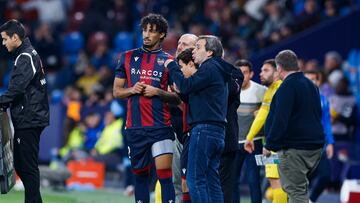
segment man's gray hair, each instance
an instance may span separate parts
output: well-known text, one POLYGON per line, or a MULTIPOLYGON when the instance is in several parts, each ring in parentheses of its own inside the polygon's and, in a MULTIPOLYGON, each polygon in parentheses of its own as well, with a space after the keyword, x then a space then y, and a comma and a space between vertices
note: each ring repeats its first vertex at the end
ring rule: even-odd
POLYGON ((206 41, 205 48, 206 51, 211 51, 213 52, 212 56, 215 57, 222 57, 223 53, 223 47, 221 42, 218 37, 211 35, 202 35, 200 36, 199 36, 198 40, 203 39, 206 41))
POLYGON ((283 70, 288 71, 298 71, 299 69, 298 63, 298 59, 295 53, 291 50, 284 50, 280 52, 279 52, 275 58, 275 61, 278 67, 279 65, 283 70))

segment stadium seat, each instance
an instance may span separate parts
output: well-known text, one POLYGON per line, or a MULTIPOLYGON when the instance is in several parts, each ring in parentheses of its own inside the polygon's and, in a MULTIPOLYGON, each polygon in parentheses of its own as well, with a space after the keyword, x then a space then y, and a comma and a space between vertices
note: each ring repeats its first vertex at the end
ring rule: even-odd
POLYGON ((73 54, 77 54, 80 50, 84 48, 84 39, 81 33, 79 32, 73 32, 66 34, 63 40, 63 50, 66 55, 73 54))
POLYGON ((115 36, 114 41, 114 51, 119 52, 121 52, 134 48, 133 43, 133 38, 132 33, 128 32, 120 32, 115 36))
POLYGON ((136 38, 135 43, 136 47, 140 47, 144 44, 143 43, 142 33, 140 32, 136 34, 136 38))
POLYGON ((107 44, 109 39, 108 35, 104 32, 102 31, 98 31, 91 34, 90 35, 87 43, 87 47, 90 52, 94 52, 96 49, 98 44, 103 43, 107 44))
POLYGON ((136 33, 135 40, 135 47, 141 47, 143 43, 142 36, 142 34, 140 26, 140 22, 141 21, 138 20, 134 21, 133 26, 134 33, 136 33))

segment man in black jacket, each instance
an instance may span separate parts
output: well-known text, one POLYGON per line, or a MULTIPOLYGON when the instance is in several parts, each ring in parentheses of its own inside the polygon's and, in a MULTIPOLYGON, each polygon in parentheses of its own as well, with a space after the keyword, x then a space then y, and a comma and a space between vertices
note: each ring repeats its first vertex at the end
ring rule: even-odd
POLYGON ((320 160, 322 150, 324 146, 324 131, 321 122, 321 106, 319 92, 316 86, 300 72, 297 61, 297 57, 293 51, 289 50, 283 50, 275 58, 278 73, 283 82, 275 94, 271 103, 270 110, 265 125, 266 144, 263 151, 266 156, 270 155, 270 150, 278 153, 279 159, 279 174, 282 187, 289 197, 289 203, 300 203, 309 202, 308 196, 308 181, 307 177, 316 167, 320 160))
POLYGON ((220 157, 224 147, 224 143, 228 95, 228 83, 231 77, 231 71, 228 66, 222 66, 216 59, 222 57, 223 49, 220 40, 214 36, 200 36, 197 41, 193 54, 194 62, 199 65, 198 72, 186 79, 175 61, 169 59, 165 62, 165 66, 169 69, 169 74, 182 94, 189 94, 189 107, 188 122, 191 128, 187 175, 187 181, 190 191, 192 202, 215 202, 219 203, 223 202, 223 194, 221 190, 219 175, 218 171, 220 162, 220 157))
POLYGON ((219 171, 222 190, 224 194, 224 202, 231 202, 234 189, 235 180, 237 179, 236 175, 233 171, 235 167, 235 163, 234 160, 239 146, 238 143, 239 130, 237 110, 240 104, 240 96, 241 88, 244 78, 242 72, 231 64, 221 59, 216 58, 220 65, 224 66, 228 66, 231 71, 232 75, 230 82, 228 84, 229 95, 228 96, 228 104, 227 113, 226 117, 227 121, 225 133, 225 145, 224 150, 221 156, 220 162, 220 166, 219 171))
POLYGON ((22 24, 15 20, 10 20, 1 26, 0 29, 3 45, 5 45, 8 51, 14 54, 15 58, 14 66, 12 71, 8 90, 0 96, 0 104, 1 108, 5 108, 10 107, 15 134, 14 135, 14 165, 16 171, 23 183, 25 188, 25 203, 37 203, 42 202, 40 190, 38 162, 38 158, 40 135, 43 130, 49 123, 49 108, 46 83, 43 67, 39 56, 30 43, 29 39, 25 37, 25 30, 22 24))

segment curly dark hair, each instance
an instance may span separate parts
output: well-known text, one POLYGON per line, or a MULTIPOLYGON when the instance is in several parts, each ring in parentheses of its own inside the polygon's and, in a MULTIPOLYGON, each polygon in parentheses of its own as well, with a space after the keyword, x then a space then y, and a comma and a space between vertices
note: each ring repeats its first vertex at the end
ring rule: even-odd
POLYGON ((165 34, 163 38, 160 40, 162 40, 166 37, 168 28, 168 23, 167 21, 162 15, 158 14, 151 13, 141 19, 141 21, 140 25, 142 29, 145 29, 148 24, 149 24, 152 26, 156 25, 156 31, 160 33, 164 33, 165 34))

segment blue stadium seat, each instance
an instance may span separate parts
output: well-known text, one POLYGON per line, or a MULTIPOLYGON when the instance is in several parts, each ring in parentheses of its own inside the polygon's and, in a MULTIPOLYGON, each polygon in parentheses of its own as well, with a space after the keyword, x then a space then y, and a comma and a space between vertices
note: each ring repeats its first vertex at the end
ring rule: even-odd
POLYGON ((64 97, 64 92, 63 90, 55 89, 57 90, 53 90, 51 93, 51 103, 53 104, 57 104, 61 102, 62 100, 63 95, 64 97))
POLYGON ((72 32, 65 35, 63 41, 63 50, 65 54, 77 54, 80 50, 84 48, 84 39, 81 33, 79 32, 72 32))
POLYGON ((133 43, 133 37, 132 33, 128 32, 120 32, 115 36, 114 41, 114 51, 117 52, 122 52, 127 50, 132 49, 134 48, 133 43))
POLYGON ((136 44, 135 42, 136 46, 137 47, 141 47, 143 44, 143 40, 141 31, 140 33, 139 31, 136 35, 136 44))

